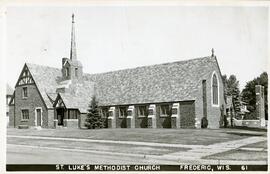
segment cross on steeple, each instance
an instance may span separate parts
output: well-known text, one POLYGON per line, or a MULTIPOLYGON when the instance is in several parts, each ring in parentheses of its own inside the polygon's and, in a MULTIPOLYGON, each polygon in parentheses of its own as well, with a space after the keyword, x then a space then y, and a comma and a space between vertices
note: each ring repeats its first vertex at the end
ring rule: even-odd
POLYGON ((71 43, 70 58, 71 60, 75 60, 77 59, 76 50, 75 34, 75 26, 74 22, 75 24, 74 18, 74 14, 72 14, 72 24, 71 39, 71 43))
POLYGON ((212 48, 211 51, 212 55, 211 53, 211 56, 214 57, 214 48, 212 48))

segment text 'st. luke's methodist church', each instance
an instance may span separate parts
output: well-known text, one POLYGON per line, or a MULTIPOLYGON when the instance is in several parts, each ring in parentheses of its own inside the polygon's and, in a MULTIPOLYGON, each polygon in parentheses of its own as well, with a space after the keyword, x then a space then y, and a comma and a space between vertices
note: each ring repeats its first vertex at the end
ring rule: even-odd
POLYGON ((89 104, 93 95, 97 99, 100 107, 102 116, 108 118, 108 128, 201 128, 202 117, 206 117, 208 121, 208 128, 219 128, 223 119, 225 103, 223 91, 224 86, 217 59, 213 52, 211 56, 182 61, 134 68, 96 74, 91 74, 83 73, 83 67, 76 54, 75 31, 74 15, 72 15, 71 47, 70 54, 70 58, 62 58, 62 69, 39 65, 30 64, 26 63, 23 68, 16 84, 15 89, 10 105, 10 116, 9 127, 16 127, 24 125, 31 127, 53 128, 62 127, 83 128, 89 104))

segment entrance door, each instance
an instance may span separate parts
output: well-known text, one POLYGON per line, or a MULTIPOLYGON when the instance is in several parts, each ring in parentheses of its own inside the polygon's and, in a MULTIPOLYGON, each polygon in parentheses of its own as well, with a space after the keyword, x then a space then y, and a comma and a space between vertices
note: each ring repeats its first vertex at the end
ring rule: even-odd
POLYGON ((36 116, 37 122, 37 126, 41 126, 41 109, 36 109, 36 116))
POLYGON ((64 113, 64 109, 62 108, 58 108, 57 111, 57 116, 58 124, 59 126, 63 126, 64 113))

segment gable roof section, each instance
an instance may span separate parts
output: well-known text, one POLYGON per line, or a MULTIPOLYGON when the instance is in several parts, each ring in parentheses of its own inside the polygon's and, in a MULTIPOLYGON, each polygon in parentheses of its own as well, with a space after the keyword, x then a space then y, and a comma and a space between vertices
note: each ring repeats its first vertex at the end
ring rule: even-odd
POLYGON ((45 66, 44 66, 33 64, 26 63, 27 68, 28 66, 29 71, 32 76, 37 87, 42 97, 47 108, 52 108, 52 102, 48 96, 49 95, 50 97, 53 93, 57 93, 56 92, 57 83, 61 80, 62 73, 61 75, 61 70, 56 68, 45 66))
POLYGON ((110 72, 97 74, 89 74, 85 77, 96 83, 96 94, 99 105, 104 106, 120 105, 144 103, 152 103, 167 102, 189 100, 194 100, 198 91, 198 87, 203 79, 207 79, 212 72, 213 66, 218 66, 215 57, 205 57, 201 58, 175 62, 155 65, 141 67, 110 72))
MULTIPOLYGON (((57 99, 59 99, 61 98, 66 108, 71 109, 80 109, 78 110, 82 113, 86 113, 89 107, 89 105, 93 96, 94 96, 94 83, 90 81, 84 80, 82 81, 76 81, 69 86, 68 92, 63 93, 59 93, 57 99)), ((54 107, 57 102, 57 100, 56 100, 54 105, 54 107)))

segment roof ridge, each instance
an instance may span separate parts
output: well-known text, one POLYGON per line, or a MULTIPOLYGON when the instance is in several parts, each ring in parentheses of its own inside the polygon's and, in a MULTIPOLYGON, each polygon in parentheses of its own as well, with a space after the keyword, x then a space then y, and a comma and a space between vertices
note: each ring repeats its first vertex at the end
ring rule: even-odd
POLYGON ((87 76, 103 74, 115 72, 119 72, 122 71, 135 69, 148 67, 157 66, 167 65, 171 64, 180 63, 193 61, 210 58, 214 58, 211 56, 206 56, 204 57, 200 57, 188 59, 176 61, 163 63, 149 65, 139 66, 131 68, 127 68, 123 69, 113 70, 105 72, 95 73, 83 73, 87 76))
MULTIPOLYGON (((131 68, 127 68, 123 69, 113 70, 104 72, 96 73, 84 73, 84 76, 87 76, 96 75, 109 73, 122 71, 135 69, 148 67, 157 66, 167 65, 176 63, 180 63, 193 61, 205 59, 209 58, 209 59, 213 57, 211 56, 203 56, 205 57, 200 57, 188 59, 176 61, 163 63, 149 65, 139 66, 131 68)), ((46 68, 50 68, 54 69, 61 70, 61 68, 51 67, 52 66, 43 65, 32 63, 26 63, 27 67, 29 65, 40 66, 46 68)))
POLYGON ((31 67, 31 65, 36 66, 40 66, 45 68, 49 68, 61 70, 61 68, 54 67, 50 66, 37 64, 33 63, 29 63, 28 62, 24 63, 28 66, 30 65, 31 67))

